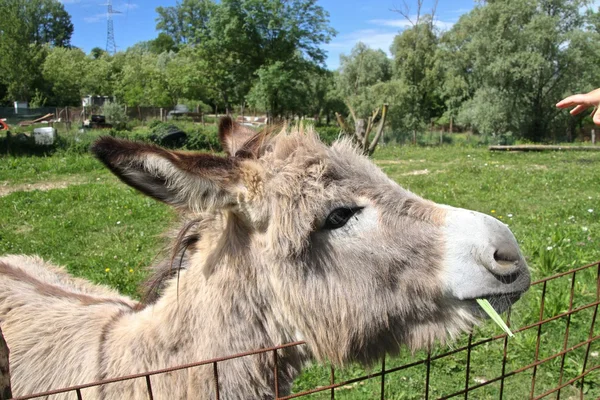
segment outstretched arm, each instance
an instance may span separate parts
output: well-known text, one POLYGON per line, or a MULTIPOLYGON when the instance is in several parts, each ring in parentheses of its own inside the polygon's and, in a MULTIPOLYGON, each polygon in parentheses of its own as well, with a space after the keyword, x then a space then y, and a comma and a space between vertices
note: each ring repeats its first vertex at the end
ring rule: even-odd
POLYGON ((571 115, 576 115, 589 108, 590 107, 594 107, 594 110, 592 111, 593 121, 596 125, 600 125, 600 113, 597 112, 600 101, 600 88, 592 91, 586 94, 578 94, 570 96, 562 100, 555 105, 559 108, 564 108, 575 107, 570 111, 571 115))

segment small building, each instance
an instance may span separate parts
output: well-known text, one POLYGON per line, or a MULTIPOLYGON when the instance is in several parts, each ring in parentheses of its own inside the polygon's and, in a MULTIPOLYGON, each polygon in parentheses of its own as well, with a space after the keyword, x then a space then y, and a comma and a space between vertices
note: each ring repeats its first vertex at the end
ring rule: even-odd
POLYGON ((14 104, 15 114, 17 114, 19 113, 19 109, 26 110, 30 107, 28 107, 28 102, 24 101, 15 101, 14 104))
POLYGON ((95 96, 87 95, 89 96, 82 97, 82 106, 85 107, 102 107, 106 102, 110 102, 114 100, 113 99, 112 96, 95 96))

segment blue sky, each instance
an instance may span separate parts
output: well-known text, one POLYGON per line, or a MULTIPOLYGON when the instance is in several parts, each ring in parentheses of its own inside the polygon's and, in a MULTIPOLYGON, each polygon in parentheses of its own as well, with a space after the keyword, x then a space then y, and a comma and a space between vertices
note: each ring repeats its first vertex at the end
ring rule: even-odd
MULTIPOLYGON (((399 14, 390 10, 403 7, 403 0, 374 0, 370 1, 346 0, 323 0, 318 3, 330 13, 330 24, 338 33, 336 37, 324 47, 328 52, 327 66, 331 69, 339 67, 339 54, 347 54, 359 40, 374 48, 379 48, 389 53, 389 47, 395 35, 407 26, 407 21, 399 14)), ((158 34, 155 28, 156 8, 175 5, 176 0, 113 0, 113 9, 123 12, 113 16, 116 43, 120 51, 138 42, 155 38, 158 34)), ((102 6, 107 0, 60 0, 70 14, 74 25, 72 44, 87 52, 94 47, 106 48, 106 6, 102 6)), ((461 15, 471 10, 475 4, 473 0, 439 0, 436 13, 437 24, 440 29, 449 29, 461 15)), ((416 0, 407 0, 410 15, 416 13, 416 0)), ((433 5, 432 1, 426 0, 423 7, 424 12, 429 12, 433 5)))

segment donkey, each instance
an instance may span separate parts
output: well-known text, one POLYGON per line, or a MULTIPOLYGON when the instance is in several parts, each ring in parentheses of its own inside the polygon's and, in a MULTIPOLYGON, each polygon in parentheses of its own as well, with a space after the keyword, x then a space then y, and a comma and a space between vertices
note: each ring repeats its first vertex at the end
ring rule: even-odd
MULTIPOLYGON (((28 255, 0 257, 0 324, 10 348, 15 396, 153 370, 303 340, 308 345, 279 351, 278 376, 273 376, 274 359, 269 353, 219 362, 219 392, 224 399, 274 399, 274 382, 277 377, 280 394, 287 394, 303 365, 312 360, 327 361, 340 365, 355 361, 370 365, 386 354, 397 354, 402 345, 415 350, 468 330, 484 316, 474 299, 487 298, 500 313, 517 300, 530 286, 529 270, 512 233, 504 224, 489 216, 427 201, 394 183, 345 138, 327 148, 310 128, 298 127, 256 134, 227 118, 220 121, 219 135, 227 156, 167 150, 153 145, 103 137, 94 144, 91 150, 117 177, 134 188, 179 210, 185 221, 173 245, 173 259, 184 266, 170 274, 168 261, 151 281, 157 296, 150 302, 140 303, 106 288, 69 275, 65 270, 28 255)), ((215 398, 213 367, 209 365, 152 377, 152 389, 156 399, 215 398)), ((82 390, 85 399, 147 399, 145 381, 139 379, 82 390)), ((55 398, 75 398, 72 393, 55 398)))

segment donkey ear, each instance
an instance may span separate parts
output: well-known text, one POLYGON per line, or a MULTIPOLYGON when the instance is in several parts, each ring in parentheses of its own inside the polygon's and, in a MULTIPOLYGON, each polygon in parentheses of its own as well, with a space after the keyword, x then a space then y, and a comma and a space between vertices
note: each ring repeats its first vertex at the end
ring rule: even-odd
POLYGON ((258 153, 261 143, 261 136, 257 132, 234 121, 228 116, 221 118, 219 125, 219 136, 222 147, 229 156, 241 158, 258 158, 258 153))
POLYGON ((110 137, 103 137, 94 143, 91 150, 99 160, 105 164, 112 172, 124 182, 149 196, 181 209, 196 210, 228 206, 236 201, 234 190, 239 177, 236 159, 219 157, 208 154, 171 151, 153 145, 117 139, 110 137))

